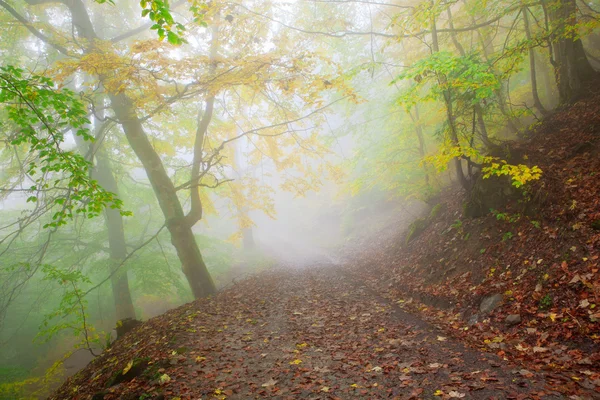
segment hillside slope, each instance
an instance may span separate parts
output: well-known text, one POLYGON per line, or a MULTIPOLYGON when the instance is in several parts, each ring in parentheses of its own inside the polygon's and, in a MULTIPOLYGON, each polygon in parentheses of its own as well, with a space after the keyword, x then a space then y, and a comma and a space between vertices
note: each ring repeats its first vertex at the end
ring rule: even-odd
POLYGON ((600 392, 600 95, 593 95, 548 117, 531 134, 527 141, 512 144, 511 150, 526 156, 532 165, 538 165, 543 171, 542 179, 529 189, 530 202, 514 201, 479 218, 465 218, 464 213, 465 194, 459 189, 450 189, 441 195, 437 213, 419 236, 405 246, 406 233, 400 230, 394 235, 369 238, 359 245, 362 250, 347 259, 352 271, 372 287, 377 288, 389 299, 400 301, 404 308, 426 315, 428 319, 449 329, 455 337, 468 341, 471 345, 538 370, 556 374, 558 386, 564 386, 564 392, 582 387, 600 392))

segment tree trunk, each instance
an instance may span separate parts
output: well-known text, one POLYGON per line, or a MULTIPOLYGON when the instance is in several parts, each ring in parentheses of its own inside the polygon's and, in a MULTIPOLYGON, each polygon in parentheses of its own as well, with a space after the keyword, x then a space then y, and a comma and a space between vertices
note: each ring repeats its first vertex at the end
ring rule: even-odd
MULTIPOLYGON (((426 153, 426 146, 422 127, 420 119, 418 104, 415 104, 415 117, 409 111, 409 115, 415 125, 415 133, 417 137, 419 145, 419 154, 422 161, 425 157, 426 153)), ((425 182, 429 187, 430 181, 428 170, 426 163, 423 163, 423 167, 425 175, 425 182)))
POLYGON ((535 54, 533 43, 531 43, 532 38, 531 33, 528 15, 529 11, 528 7, 523 7, 522 10, 524 26, 527 40, 530 42, 528 47, 530 70, 530 77, 531 87, 534 105, 539 112, 542 116, 546 116, 548 112, 541 102, 538 91, 536 71, 535 54))
POLYGON ((558 100, 557 97, 557 90, 556 83, 552 76, 551 70, 552 66, 547 63, 547 59, 544 59, 541 55, 539 51, 534 52, 534 56, 536 60, 536 76, 540 76, 541 88, 540 87, 542 96, 549 105, 549 109, 554 109, 557 105, 558 100))
POLYGON ((250 226, 250 228, 246 228, 242 229, 243 241, 243 245, 245 250, 250 250, 254 249, 255 245, 255 242, 253 234, 253 230, 250 226))
MULTIPOLYGON (((492 143, 489 138, 486 125, 483 116, 483 110, 480 104, 478 103, 474 105, 474 109, 477 119, 477 124, 479 128, 481 139, 484 145, 488 148, 494 147, 492 143)), ((451 38, 453 43, 457 49, 458 53, 463 57, 466 55, 465 51, 463 47, 458 40, 453 24, 452 15, 450 7, 448 7, 447 12, 451 38)))
MULTIPOLYGON (((512 132, 518 132, 517 121, 509 111, 506 106, 506 100, 504 92, 503 85, 494 91, 497 99, 499 109, 502 114, 506 118, 508 126, 512 132)), ((482 50, 484 58, 489 62, 490 60, 490 56, 494 51, 493 40, 482 33, 483 29, 479 28, 476 31, 482 50)), ((473 25, 476 25, 476 19, 471 15, 471 21, 473 25)), ((466 0, 464 5, 467 5, 466 0)))
MULTIPOLYGON (((450 91, 446 89, 447 90, 443 90, 443 96, 446 109, 447 119, 449 127, 449 137, 452 144, 454 146, 460 147, 453 111, 453 105, 450 91)), ((468 190, 470 187, 469 181, 466 177, 462 168, 462 163, 460 158, 456 157, 453 161, 457 177, 462 187, 468 190)), ((434 53, 438 53, 440 51, 435 14, 432 14, 431 20, 432 42, 432 49, 434 53)), ((442 75, 437 77, 442 85, 446 82, 446 77, 442 75)), ((432 1, 431 3, 432 8, 435 6, 432 1)))
POLYGON ((544 9, 548 14, 551 29, 552 59, 559 95, 559 104, 571 103, 586 90, 585 83, 589 82, 596 74, 586 56, 581 39, 573 37, 573 30, 577 29, 576 12, 577 8, 575 0, 558 0, 548 8, 546 4, 544 9))
MULTIPOLYGON (((202 178, 201 169, 203 160, 204 144, 212 118, 214 109, 215 98, 215 94, 210 94, 206 100, 204 110, 200 110, 197 119, 198 123, 195 136, 191 173, 190 196, 191 209, 186 217, 188 225, 193 225, 202 218, 202 204, 200 196, 200 182, 202 178)), ((212 36, 209 55, 211 62, 209 72, 212 77, 215 74, 217 66, 216 58, 218 54, 219 42, 218 13, 215 17, 215 24, 212 28, 212 36)))
MULTIPOLYGON (((111 283, 115 305, 116 315, 117 320, 122 320, 128 318, 135 319, 135 312, 129 287, 128 276, 127 271, 118 269, 127 255, 126 242, 124 230, 123 219, 118 209, 106 208, 105 213, 105 219, 108 230, 108 235, 111 263, 111 283)), ((111 169, 109 161, 105 156, 105 151, 100 151, 97 157, 96 171, 93 175, 103 188, 118 195, 118 186, 111 169)))
MULTIPOLYGON (((108 93, 111 106, 124 131, 130 145, 142 163, 163 213, 167 227, 171 234, 171 240, 182 264, 182 268, 193 293, 196 298, 207 296, 215 292, 215 286, 203 260, 192 231, 192 225, 185 216, 175 188, 166 171, 159 156, 151 144, 140 120, 137 115, 132 101, 125 93, 108 93)), ((81 39, 85 39, 85 52, 89 53, 98 50, 96 46, 98 37, 83 0, 69 0, 62 2, 70 11, 72 24, 81 39)), ((36 1, 28 0, 29 4, 36 4, 36 1)), ((101 83, 104 77, 99 76, 101 83)))
POLYGON ((209 296, 215 292, 214 283, 204 262, 192 231, 192 226, 186 218, 175 188, 165 169, 159 156, 151 144, 141 122, 137 116, 132 101, 127 96, 122 94, 109 94, 111 104, 117 118, 121 124, 130 145, 144 167, 165 218, 166 224, 171 236, 171 241, 181 262, 183 271, 195 298, 199 298, 209 296))
POLYGON ((216 289, 213 281, 204 262, 200 251, 191 227, 185 224, 185 220, 180 219, 175 222, 168 224, 168 228, 171 235, 171 242, 176 249, 179 258, 182 264, 182 269, 191 288, 195 298, 203 298, 215 293, 216 289))
MULTIPOLYGON (((117 320, 122 320, 128 318, 135 319, 135 312, 130 291, 127 271, 121 270, 116 270, 127 255, 125 233, 124 235, 123 218, 118 210, 110 208, 105 208, 104 217, 108 232, 109 250, 111 266, 110 267, 110 279, 115 309, 115 315, 117 320)), ((95 149, 97 154, 96 158, 97 162, 92 171, 92 178, 97 180, 100 185, 106 190, 114 193, 118 195, 118 184, 114 177, 110 163, 103 149, 95 149)), ((74 135, 75 140, 80 151, 84 156, 88 152, 82 139, 79 135, 74 135)))

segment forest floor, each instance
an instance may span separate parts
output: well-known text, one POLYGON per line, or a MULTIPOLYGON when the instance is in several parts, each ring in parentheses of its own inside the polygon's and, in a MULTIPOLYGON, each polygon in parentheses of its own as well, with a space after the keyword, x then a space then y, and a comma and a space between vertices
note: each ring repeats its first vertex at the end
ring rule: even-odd
POLYGON ((382 297, 341 267, 329 264, 271 271, 243 281, 212 299, 191 303, 150 320, 132 334, 127 335, 55 394, 53 398, 138 399, 239 399, 262 398, 299 399, 395 398, 400 399, 445 398, 495 398, 500 399, 553 398, 547 377, 468 347, 444 332, 382 297))
POLYGON ((530 139, 512 145, 543 170, 543 176, 530 191, 535 199, 534 204, 516 201, 479 218, 467 219, 463 215, 464 194, 452 187, 439 198, 443 212, 429 218, 429 225, 412 242, 405 244, 406 232, 392 220, 380 234, 359 238, 342 249, 336 262, 326 259, 267 271, 226 288, 212 298, 192 302, 148 321, 115 343, 85 369, 67 381, 51 398, 60 399, 240 399, 263 398, 294 399, 425 399, 436 398, 513 399, 563 398, 576 399, 600 399, 600 95, 593 95, 545 119, 530 135, 530 139), (490 299, 496 299, 487 311, 483 305, 490 299))

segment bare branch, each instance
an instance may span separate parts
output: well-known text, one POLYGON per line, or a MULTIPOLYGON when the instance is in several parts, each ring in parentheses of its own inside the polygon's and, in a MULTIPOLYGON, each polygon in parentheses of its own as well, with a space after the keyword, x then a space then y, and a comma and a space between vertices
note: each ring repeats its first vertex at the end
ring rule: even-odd
POLYGON ((16 10, 3 0, 0 0, 0 5, 4 8, 17 20, 27 29, 35 36, 47 44, 51 46, 61 53, 65 55, 70 55, 69 51, 64 47, 58 44, 54 43, 51 39, 35 28, 33 26, 26 18, 19 14, 16 10))

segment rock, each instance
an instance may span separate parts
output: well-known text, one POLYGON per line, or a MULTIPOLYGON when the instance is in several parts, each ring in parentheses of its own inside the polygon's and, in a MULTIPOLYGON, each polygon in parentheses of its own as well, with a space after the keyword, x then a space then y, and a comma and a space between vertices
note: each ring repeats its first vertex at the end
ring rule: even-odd
POLYGON ((409 225, 407 234, 405 240, 405 244, 408 244, 412 240, 419 236, 420 234, 424 232, 429 225, 430 221, 424 218, 418 218, 409 225))
POLYGON ((519 324, 522 320, 520 314, 512 314, 507 316, 505 322, 510 326, 519 324))
POLYGON ((477 178, 463 205, 463 212, 465 217, 470 218, 477 218, 489 214, 489 209, 500 209, 511 200, 516 200, 521 198, 522 194, 512 186, 511 179, 506 176, 492 176, 486 179, 477 178))
POLYGON ((112 387, 124 382, 128 382, 138 377, 148 368, 149 364, 149 358, 145 358, 143 359, 138 359, 132 360, 132 363, 128 371, 124 373, 122 372, 126 370, 117 370, 107 382, 107 387, 112 387))
POLYGON ((485 315, 490 313, 500 305, 503 301, 503 295, 501 294, 494 294, 494 295, 484 298, 480 304, 479 308, 481 313, 485 315))
POLYGON ((429 221, 432 221, 437 218, 444 209, 445 205, 443 203, 439 203, 432 207, 432 208, 428 217, 429 221))
POLYGON ((472 326, 478 323, 479 321, 479 314, 474 314, 469 318, 467 324, 469 325, 467 326, 472 326))

